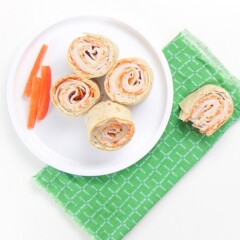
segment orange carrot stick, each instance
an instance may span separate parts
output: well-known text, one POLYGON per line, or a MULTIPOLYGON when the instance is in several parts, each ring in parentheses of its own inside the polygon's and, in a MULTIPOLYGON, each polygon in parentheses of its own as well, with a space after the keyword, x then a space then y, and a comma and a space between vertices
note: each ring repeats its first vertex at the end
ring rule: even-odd
POLYGON ((44 119, 48 111, 50 100, 50 96, 51 78, 51 70, 50 66, 42 66, 41 71, 41 82, 40 93, 38 109, 37 115, 37 119, 40 120, 44 119))
POLYGON ((24 90, 24 96, 30 97, 31 93, 32 85, 32 80, 34 76, 37 76, 37 74, 40 68, 42 61, 47 50, 47 45, 43 44, 41 48, 35 61, 29 76, 24 90))
POLYGON ((32 82, 32 89, 30 97, 30 103, 29 107, 28 120, 27 126, 30 130, 31 129, 34 127, 36 120, 37 113, 38 107, 39 98, 40 92, 40 83, 41 79, 37 77, 33 77, 32 82))

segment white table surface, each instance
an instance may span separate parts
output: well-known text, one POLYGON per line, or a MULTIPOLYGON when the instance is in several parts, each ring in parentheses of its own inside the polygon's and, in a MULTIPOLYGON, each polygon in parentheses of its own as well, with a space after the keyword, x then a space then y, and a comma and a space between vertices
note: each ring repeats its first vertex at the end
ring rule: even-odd
MULTIPOLYGON (((32 178, 44 165, 41 161, 31 154, 19 139, 13 128, 9 118, 6 101, 6 84, 10 65, 16 52, 27 37, 38 27, 62 15, 89 13, 99 13, 119 17, 149 32, 159 43, 161 47, 168 43, 178 32, 186 28, 203 40, 233 74, 240 78, 240 0, 217 1, 205 0, 196 1, 190 0, 140 0, 136 1, 124 0, 118 1, 96 0, 38 1, 28 0, 22 1, 8 0, 0 7, 0 51, 1 55, 0 60, 0 99, 1 103, 0 116, 1 165, 0 172, 0 239, 9 240, 87 240, 91 238, 75 223, 39 188, 34 183, 32 178)), ((226 240, 236 240, 240 238, 240 120, 233 125, 207 154, 165 197, 154 206, 151 210, 125 238, 127 240, 143 240, 147 239, 156 240, 193 240, 211 239, 226 240)))

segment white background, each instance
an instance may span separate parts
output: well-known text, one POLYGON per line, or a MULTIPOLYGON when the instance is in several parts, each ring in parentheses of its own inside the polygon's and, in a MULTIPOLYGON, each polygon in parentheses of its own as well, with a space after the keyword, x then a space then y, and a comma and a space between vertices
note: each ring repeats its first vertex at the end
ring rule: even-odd
MULTIPOLYGON (((8 114, 6 100, 6 85, 9 68, 16 52, 27 37, 40 26, 62 15, 89 13, 99 13, 119 17, 147 32, 163 47, 180 31, 186 28, 203 40, 215 54, 233 74, 240 78, 240 0, 217 1, 169 0, 140 0, 136 1, 124 0, 119 1, 95 0, 39 1, 27 0, 23 1, 7 0, 0 9, 0 72, 1 76, 0 87, 0 155, 0 239, 9 240, 90 240, 87 234, 75 223, 40 189, 33 182, 32 178, 44 165, 40 160, 30 153, 17 136, 11 124, 8 114)), ((155 240, 203 240, 213 239, 224 240, 236 240, 240 238, 240 123, 238 120, 199 163, 160 201, 152 209, 124 239, 131 240, 148 239, 155 240)))

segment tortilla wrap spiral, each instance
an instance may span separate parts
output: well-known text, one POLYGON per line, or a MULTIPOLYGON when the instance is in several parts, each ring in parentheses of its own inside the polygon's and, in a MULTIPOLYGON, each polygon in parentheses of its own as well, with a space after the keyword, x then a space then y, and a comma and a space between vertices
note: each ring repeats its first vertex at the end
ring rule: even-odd
POLYGON ((90 80, 84 78, 75 74, 73 74, 61 78, 52 85, 50 93, 52 103, 61 111, 66 114, 72 116, 78 116, 83 114, 89 110, 100 98, 100 91, 96 83, 90 80))
POLYGON ((126 58, 118 61, 114 67, 114 68, 109 71, 105 79, 104 84, 105 91, 111 100, 125 105, 133 105, 137 104, 141 102, 146 98, 150 91, 152 86, 153 75, 151 69, 145 61, 139 58, 126 58))
POLYGON ((118 53, 119 51, 117 45, 109 39, 103 36, 99 35, 86 33, 84 36, 74 39, 70 45, 68 49, 68 53, 67 55, 70 66, 76 74, 84 75, 87 78, 95 78, 100 77, 106 74, 113 66, 116 62, 118 57, 118 53))
POLYGON ((87 128, 89 140, 92 145, 99 149, 108 151, 115 150, 120 148, 131 140, 132 136, 134 135, 135 129, 130 110, 126 107, 108 100, 108 101, 99 103, 94 106, 90 110, 85 116, 85 120, 87 128))
POLYGON ((181 110, 179 118, 185 122, 191 121, 193 123, 192 126, 199 129, 201 133, 210 136, 228 120, 232 114, 234 108, 232 99, 228 92, 224 89, 218 86, 212 85, 211 83, 200 88, 196 91, 187 96, 180 104, 181 110))

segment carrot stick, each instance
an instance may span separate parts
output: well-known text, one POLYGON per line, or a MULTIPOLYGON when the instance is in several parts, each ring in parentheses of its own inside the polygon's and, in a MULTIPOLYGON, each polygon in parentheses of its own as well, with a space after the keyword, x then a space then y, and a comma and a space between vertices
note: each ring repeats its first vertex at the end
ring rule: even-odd
POLYGON ((38 109, 37 115, 37 119, 40 120, 44 119, 48 111, 50 100, 50 96, 51 78, 51 70, 50 66, 42 66, 41 71, 41 82, 40 93, 38 109))
POLYGON ((37 77, 33 77, 32 82, 32 89, 30 97, 30 103, 29 107, 28 120, 27 127, 30 129, 34 127, 36 120, 37 113, 38 107, 39 98, 40 92, 40 83, 41 79, 37 77))
POLYGON ((36 77, 39 70, 43 59, 45 55, 47 49, 47 45, 43 44, 41 48, 35 61, 29 76, 24 90, 24 96, 30 97, 31 93, 32 85, 32 80, 35 75, 36 77))

